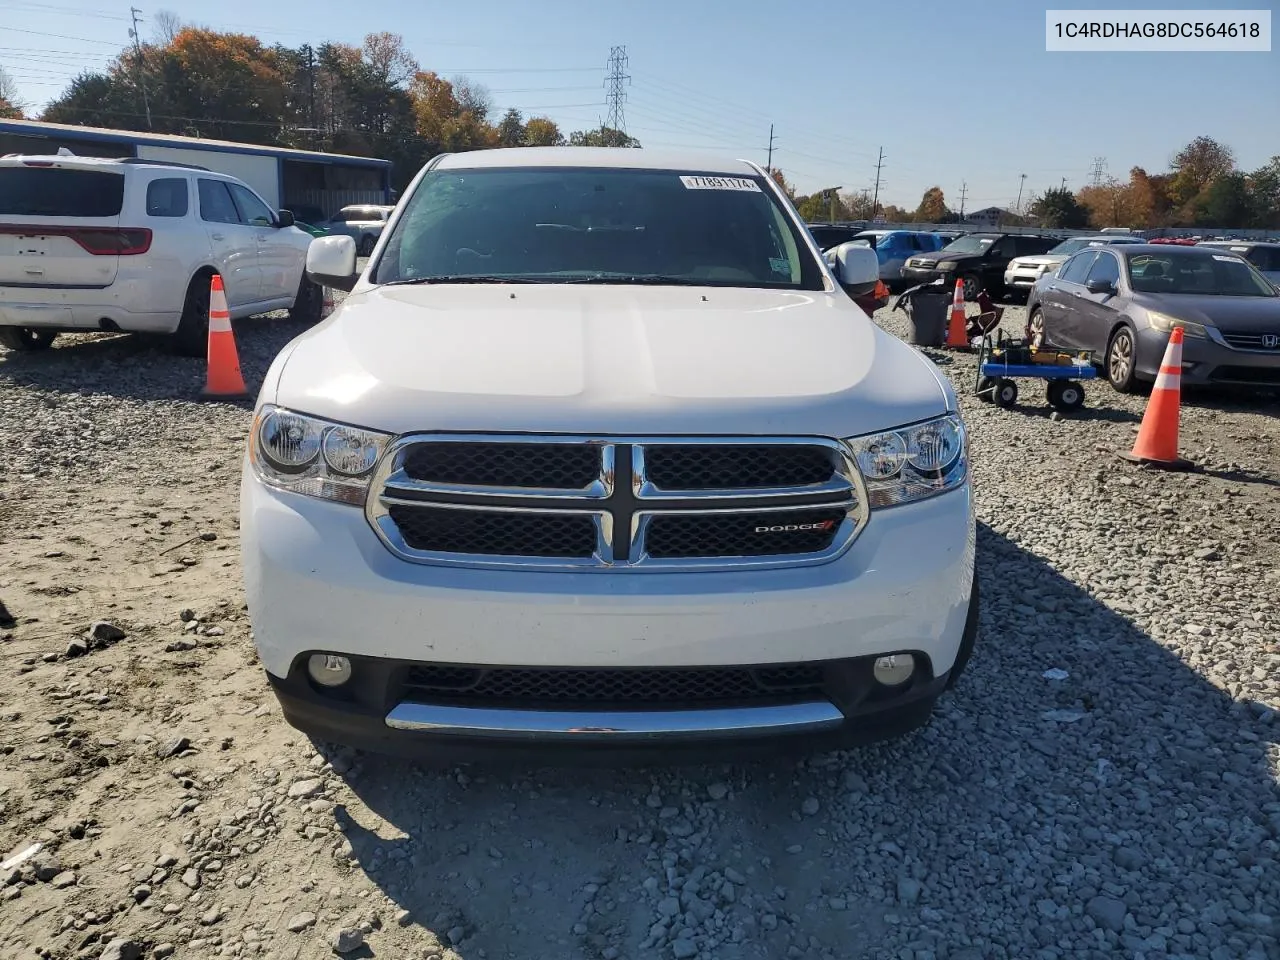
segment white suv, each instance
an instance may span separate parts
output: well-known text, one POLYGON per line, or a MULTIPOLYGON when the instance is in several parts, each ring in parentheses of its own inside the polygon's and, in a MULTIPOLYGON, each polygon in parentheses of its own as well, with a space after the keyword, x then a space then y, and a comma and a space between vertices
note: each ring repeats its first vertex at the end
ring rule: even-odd
POLYGON ((210 282, 214 273, 221 274, 233 319, 287 307, 298 319, 319 320, 322 296, 303 273, 310 235, 295 227, 289 211, 274 212, 252 189, 233 177, 193 167, 128 159, 17 155, 0 158, 0 345, 19 350, 46 349, 60 331, 130 331, 169 334, 177 352, 198 357, 205 353, 210 282))
POLYGON ((635 149, 525 148, 436 157, 411 185, 361 277, 350 237, 316 239, 307 258, 315 281, 352 291, 332 317, 289 343, 269 369, 258 400, 240 492, 243 560, 255 645, 289 722, 319 738, 387 752, 476 754, 482 747, 660 748, 776 742, 804 750, 890 736, 919 726, 968 661, 976 630, 975 536, 965 433, 952 387, 925 356, 878 328, 850 298, 876 285, 879 261, 869 247, 842 245, 828 265, 784 194, 758 165, 635 149))

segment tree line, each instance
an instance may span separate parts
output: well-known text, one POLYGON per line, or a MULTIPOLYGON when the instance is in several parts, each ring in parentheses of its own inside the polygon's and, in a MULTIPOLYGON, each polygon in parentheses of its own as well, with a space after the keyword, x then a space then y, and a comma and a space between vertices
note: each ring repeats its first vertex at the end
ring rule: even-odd
MULTIPOLYGON (((1011 225, 1030 223, 1047 228, 1083 229, 1116 226, 1144 229, 1164 227, 1280 228, 1280 154, 1253 172, 1238 170, 1232 150, 1209 137, 1198 137, 1175 153, 1166 172, 1153 174, 1134 166, 1125 182, 1113 177, 1075 191, 1062 186, 1030 197, 1023 208, 1031 217, 1012 215, 1004 220, 1011 225)), ((914 212, 894 205, 881 206, 865 194, 849 194, 830 189, 798 196, 780 171, 774 171, 775 178, 789 191, 801 216, 811 223, 832 220, 872 220, 878 213, 891 223, 954 223, 962 218, 947 203, 943 190, 936 185, 926 190, 914 212)))
MULTIPOLYGON (((393 162, 393 186, 402 190, 426 161, 439 153, 505 146, 640 146, 634 138, 606 126, 565 134, 546 116, 525 117, 515 106, 498 116, 489 90, 465 77, 447 79, 421 67, 399 35, 385 32, 368 34, 360 47, 328 42, 319 46, 267 46, 254 36, 182 25, 168 14, 160 19, 162 33, 137 51, 127 47, 100 72, 84 71, 39 115, 42 120, 115 129, 137 130, 384 158, 393 162)), ((7 88, 0 73, 0 117, 23 117, 11 84, 7 88)))

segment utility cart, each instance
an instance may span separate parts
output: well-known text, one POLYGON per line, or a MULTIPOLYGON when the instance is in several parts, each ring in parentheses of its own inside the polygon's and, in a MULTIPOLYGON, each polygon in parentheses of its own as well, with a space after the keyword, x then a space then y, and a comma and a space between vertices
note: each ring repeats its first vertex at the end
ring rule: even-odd
POLYGON ((982 335, 975 391, 980 399, 1007 408, 1015 405, 1018 395, 1017 379, 1038 379, 1047 381, 1047 400, 1057 411, 1066 412, 1078 409, 1084 404, 1084 389, 1081 381, 1097 378, 1097 371, 1088 353, 1070 354, 1036 348, 1027 339, 1007 337, 1001 329, 982 335))

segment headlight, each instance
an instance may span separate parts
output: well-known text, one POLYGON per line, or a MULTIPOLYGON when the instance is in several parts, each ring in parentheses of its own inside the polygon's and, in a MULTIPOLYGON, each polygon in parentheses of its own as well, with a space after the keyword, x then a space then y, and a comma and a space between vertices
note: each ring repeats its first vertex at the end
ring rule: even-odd
POLYGON ((887 507, 919 500, 959 487, 967 477, 967 442, 963 424, 958 415, 949 414, 930 421, 878 434, 852 438, 847 441, 865 481, 871 507, 887 507))
POLYGON ((958 265, 956 261, 942 261, 937 264, 937 270, 944 272, 950 272, 956 270, 958 265))
POLYGON ((390 437, 385 434, 336 423, 266 404, 256 416, 250 435, 249 457, 256 474, 269 485, 301 494, 357 505, 363 504, 370 476, 390 437))
POLYGON ((1171 333, 1175 325, 1183 328, 1185 338, 1207 339, 1207 329, 1202 325, 1185 321, 1154 311, 1148 311, 1149 321, 1153 329, 1163 333, 1171 333))

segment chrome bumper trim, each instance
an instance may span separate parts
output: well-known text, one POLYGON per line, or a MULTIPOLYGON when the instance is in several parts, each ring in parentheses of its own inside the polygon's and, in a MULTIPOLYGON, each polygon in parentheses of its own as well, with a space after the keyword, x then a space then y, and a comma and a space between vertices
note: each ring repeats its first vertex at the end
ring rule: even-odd
POLYGON ((837 726, 845 720, 839 709, 827 701, 738 708, 638 711, 552 711, 467 707, 401 702, 385 718, 386 725, 393 729, 463 737, 542 740, 607 741, 727 738, 815 731, 837 726))

